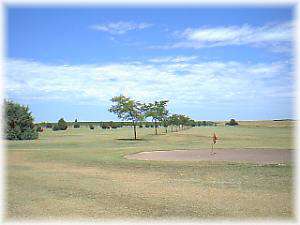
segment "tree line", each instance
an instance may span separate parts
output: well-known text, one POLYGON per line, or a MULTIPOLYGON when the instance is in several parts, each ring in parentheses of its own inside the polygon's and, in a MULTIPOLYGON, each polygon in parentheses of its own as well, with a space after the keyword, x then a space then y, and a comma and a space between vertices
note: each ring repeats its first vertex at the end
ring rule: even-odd
MULTIPOLYGON (((51 129, 56 130, 54 127, 59 124, 66 124, 68 128, 71 127, 77 128, 84 127, 89 127, 93 130, 96 126, 97 127, 104 129, 113 129, 125 127, 132 127, 132 122, 122 121, 93 121, 89 122, 85 121, 78 121, 74 122, 66 121, 62 118, 57 122, 41 122, 34 124, 37 126, 41 128, 53 128, 51 129)), ((189 126, 193 127, 200 126, 217 126, 217 123, 210 121, 199 121, 191 120, 189 126)), ((151 121, 141 121, 136 125, 140 128, 155 128, 155 123, 151 121)), ((162 122, 157 122, 156 125, 159 127, 164 127, 162 122)), ((65 125, 61 125, 58 127, 65 127, 65 125)), ((176 128, 173 129, 176 130, 176 128)), ((60 129, 63 130, 65 129, 60 129)))
MULTIPOLYGON (((68 127, 72 127, 76 128, 93 126, 94 127, 99 127, 103 129, 111 129, 126 127, 130 127, 132 126, 132 122, 122 121, 79 121, 75 122, 65 121, 68 127)), ((201 121, 191 120, 190 126, 192 127, 201 126, 217 126, 217 123, 212 121, 201 121)), ((53 128, 54 125, 59 123, 57 122, 38 122, 40 123, 35 123, 36 126, 39 126, 43 128, 53 128)), ((154 128, 154 123, 151 121, 142 121, 138 123, 138 127, 141 128, 154 128)), ((157 122, 158 127, 163 127, 163 123, 157 122)), ((63 119, 62 117, 60 120, 63 119)))
POLYGON ((157 101, 150 103, 141 103, 121 95, 113 98, 111 100, 113 104, 109 109, 109 111, 115 113, 123 122, 117 122, 111 121, 105 122, 79 122, 76 118, 74 122, 67 122, 62 118, 56 123, 43 122, 39 123, 34 123, 34 118, 29 110, 29 106, 24 106, 12 101, 4 100, 5 116, 5 133, 6 139, 13 140, 30 140, 38 138, 38 132, 42 132, 46 128, 50 128, 54 131, 61 130, 65 130, 71 126, 78 128, 82 125, 86 125, 92 130, 98 125, 103 129, 113 129, 126 126, 126 127, 130 126, 133 127, 134 133, 134 139, 137 139, 137 127, 155 128, 154 129, 155 134, 158 134, 158 127, 164 127, 167 134, 169 128, 170 132, 174 132, 196 126, 215 126, 216 123, 209 121, 195 121, 184 115, 180 114, 172 114, 171 116, 167 108, 168 100, 157 101), (151 121, 147 121, 150 117, 151 121))
POLYGON ((131 98, 122 95, 112 98, 111 100, 113 104, 109 109, 109 111, 117 115, 118 118, 124 121, 130 121, 133 128, 133 133, 135 141, 137 138, 137 131, 136 127, 140 125, 144 121, 149 117, 154 125, 155 133, 157 136, 158 132, 158 126, 164 126, 166 134, 168 131, 168 127, 171 127, 171 131, 177 131, 181 129, 183 130, 193 126, 200 125, 193 120, 187 116, 182 114, 174 114, 170 115, 167 106, 168 100, 155 101, 151 103, 142 103, 131 98))

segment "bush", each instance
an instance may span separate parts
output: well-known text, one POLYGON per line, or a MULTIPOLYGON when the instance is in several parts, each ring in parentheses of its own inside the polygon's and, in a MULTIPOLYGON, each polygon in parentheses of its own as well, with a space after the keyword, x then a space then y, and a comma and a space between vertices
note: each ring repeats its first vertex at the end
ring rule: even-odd
POLYGON ((68 127, 67 123, 62 117, 58 122, 58 126, 60 130, 66 130, 68 127))
POLYGON ((13 140, 28 140, 37 139, 38 137, 38 132, 37 132, 33 123, 34 119, 29 110, 28 106, 23 106, 17 103, 10 101, 6 101, 4 102, 5 108, 5 124, 6 122, 5 131, 6 139, 13 140))
POLYGON ((52 128, 53 127, 51 123, 46 123, 45 127, 48 128, 52 128))
POLYGON ((101 129, 108 129, 109 127, 105 124, 104 123, 101 127, 103 128, 101 129))
POLYGON ((58 125, 56 123, 52 128, 53 132, 54 131, 60 130, 58 125))
POLYGON ((90 124, 89 123, 89 127, 92 131, 94 129, 94 125, 90 124))
POLYGON ((229 126, 235 126, 239 124, 234 120, 236 119, 231 119, 230 122, 229 122, 224 125, 229 126))
POLYGON ((43 132, 43 128, 42 127, 38 125, 37 127, 36 125, 36 131, 39 132, 43 132))
POLYGON ((74 126, 74 128, 80 128, 80 124, 79 124, 77 119, 75 119, 74 126))
POLYGON ((53 126, 52 129, 53 131, 62 130, 66 130, 68 126, 66 120, 65 122, 63 118, 61 118, 58 122, 58 123, 53 126))

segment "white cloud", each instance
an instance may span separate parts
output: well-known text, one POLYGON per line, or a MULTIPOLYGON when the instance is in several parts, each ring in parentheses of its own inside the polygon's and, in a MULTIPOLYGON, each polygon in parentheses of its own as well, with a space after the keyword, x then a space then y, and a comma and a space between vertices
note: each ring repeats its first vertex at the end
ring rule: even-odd
POLYGON ((118 22, 114 22, 103 24, 98 24, 90 26, 90 28, 99 31, 106 32, 119 35, 127 33, 128 31, 135 30, 139 30, 147 28, 153 25, 149 23, 137 23, 120 21, 118 22))
POLYGON ((201 42, 220 43, 231 43, 235 44, 252 43, 260 42, 279 41, 291 41, 291 29, 292 27, 290 23, 283 23, 285 24, 269 25, 258 27, 254 27, 249 25, 237 26, 220 27, 210 28, 187 29, 183 32, 183 36, 189 40, 201 42))
POLYGON ((289 43, 293 41, 293 23, 289 22, 284 23, 270 24, 262 26, 251 26, 247 24, 240 26, 209 27, 192 28, 188 28, 181 32, 176 32, 176 37, 180 39, 180 40, 172 44, 161 46, 152 46, 152 48, 160 48, 164 49, 177 48, 196 48, 212 47, 234 45, 250 45, 258 47, 268 47, 271 51, 273 47, 275 51, 280 52, 287 51, 287 48, 291 48, 290 47, 289 43))
POLYGON ((192 61, 198 58, 197 56, 169 56, 165 57, 160 57, 152 58, 148 60, 149 62, 158 63, 178 63, 192 61))
POLYGON ((195 62, 155 63, 116 63, 101 65, 52 65, 22 60, 8 60, 6 67, 6 91, 9 96, 15 96, 28 99, 58 99, 62 101, 74 101, 87 104, 97 104, 101 102, 108 102, 113 96, 124 94, 141 101, 152 101, 156 99, 169 99, 172 104, 187 104, 218 103, 244 101, 250 101, 255 98, 265 101, 280 97, 293 97, 293 78, 287 62, 277 62, 265 64, 213 61, 195 62))

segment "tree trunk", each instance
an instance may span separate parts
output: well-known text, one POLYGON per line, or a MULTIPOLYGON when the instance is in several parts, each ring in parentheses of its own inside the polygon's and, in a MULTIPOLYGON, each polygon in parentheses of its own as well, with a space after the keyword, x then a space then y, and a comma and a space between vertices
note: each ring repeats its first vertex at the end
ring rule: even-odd
POLYGON ((166 133, 168 133, 168 130, 166 126, 165 129, 166 133))
POLYGON ((136 130, 136 126, 135 122, 133 122, 134 132, 134 140, 138 139, 137 138, 136 130))
POLYGON ((154 123, 155 129, 155 135, 159 134, 157 132, 157 123, 155 119, 154 123))

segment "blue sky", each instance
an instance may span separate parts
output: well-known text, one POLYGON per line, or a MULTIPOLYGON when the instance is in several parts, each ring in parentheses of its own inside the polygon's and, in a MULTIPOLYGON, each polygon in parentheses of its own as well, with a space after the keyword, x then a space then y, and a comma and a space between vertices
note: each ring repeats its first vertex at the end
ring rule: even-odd
POLYGON ((111 98, 116 95, 123 94, 141 101, 146 102, 168 98, 170 113, 183 113, 197 120, 226 120, 233 117, 239 120, 293 118, 294 88, 295 79, 293 71, 293 28, 294 24, 293 7, 261 8, 218 7, 210 8, 93 8, 25 8, 7 7, 6 41, 7 39, 5 93, 7 98, 29 105, 37 121, 56 121, 62 117, 71 121, 77 118, 82 121, 117 120, 115 116, 108 112, 111 98))

